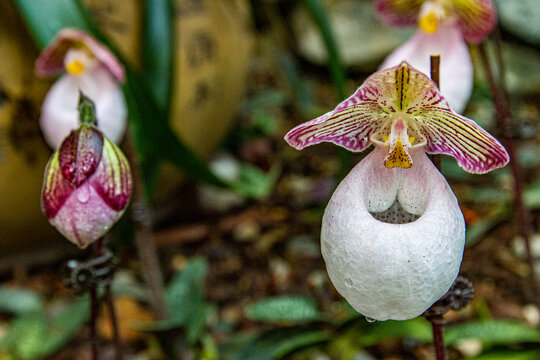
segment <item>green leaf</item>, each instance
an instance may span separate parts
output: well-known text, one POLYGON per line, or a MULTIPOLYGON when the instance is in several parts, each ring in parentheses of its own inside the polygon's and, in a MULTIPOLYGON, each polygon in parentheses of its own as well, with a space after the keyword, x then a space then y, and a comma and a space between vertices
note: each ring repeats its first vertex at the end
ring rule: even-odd
POLYGON ((37 312, 42 311, 44 306, 42 298, 37 294, 29 290, 20 288, 0 286, 0 311, 19 315, 24 313, 37 312))
POLYGON ((445 335, 445 339, 446 343, 452 345, 461 340, 473 338, 479 340, 485 345, 514 344, 524 342, 540 342, 540 331, 529 327, 517 321, 503 320, 485 320, 487 321, 469 322, 449 327, 445 335))
POLYGON ((46 320, 43 313, 26 314, 17 318, 10 323, 5 336, 0 343, 0 350, 11 355, 16 359, 31 360, 37 359, 43 357, 42 344, 46 341, 48 334, 46 320))
POLYGON ((192 314, 192 310, 197 308, 199 303, 203 301, 203 282, 207 272, 208 266, 205 260, 200 258, 196 258, 188 261, 186 267, 175 275, 169 284, 166 290, 166 303, 170 313, 171 317, 186 319, 192 314))
POLYGON ((88 298, 84 297, 76 300, 51 319, 47 319, 44 308, 37 312, 25 313, 11 322, 8 327, 7 332, 0 342, 0 349, 4 352, 11 354, 16 358, 27 360, 39 359, 54 353, 76 334, 76 332, 88 319, 89 307, 88 298))
POLYGON ((68 27, 74 27, 89 32, 90 29, 83 14, 81 14, 78 4, 72 0, 42 0, 38 1, 32 0, 14 0, 19 9, 33 37, 40 48, 44 47, 55 37, 57 32, 62 29, 68 27))
POLYGON ((67 306, 49 322, 48 327, 46 340, 41 344, 42 350, 44 356, 49 355, 55 352, 59 349, 76 334, 77 330, 83 326, 89 320, 89 301, 88 297, 82 297, 77 299, 72 303, 67 306))
POLYGON ((240 349, 228 357, 229 360, 267 360, 280 359, 284 356, 292 352, 302 348, 324 342, 330 340, 330 335, 327 331, 314 330, 304 327, 292 327, 290 328, 280 328, 262 332, 240 349))
POLYGON ((235 191, 245 196, 257 199, 262 199, 268 196, 271 192, 281 172, 281 167, 275 163, 267 174, 257 167, 249 164, 241 164, 239 180, 235 181, 231 185, 235 191))
POLYGON ((145 23, 143 49, 143 73, 156 102, 161 109, 167 114, 169 114, 170 104, 173 55, 173 38, 171 2, 168 0, 145 0, 145 10, 143 13, 145 17, 145 23))
POLYGON ((506 351, 502 351, 498 350, 498 351, 489 352, 476 357, 469 359, 472 360, 536 360, 540 359, 540 350, 530 350, 512 351, 508 350, 506 351))
POLYGON ((431 327, 427 320, 421 317, 420 317, 404 321, 392 321, 376 322, 368 325, 364 333, 359 335, 359 342, 363 348, 364 347, 375 345, 384 339, 401 338, 413 338, 423 342, 432 342, 432 332, 431 327))
POLYGON ((219 353, 216 345, 214 341, 210 335, 203 337, 202 341, 202 348, 201 353, 199 357, 199 360, 218 360, 219 358, 219 353))
POLYGON ((245 314, 249 319, 259 321, 275 323, 298 323, 321 320, 322 315, 318 310, 314 299, 301 296, 282 296, 278 297, 268 298, 253 304, 245 309, 245 314))
POLYGON ((215 311, 213 307, 205 303, 203 290, 204 286, 203 282, 207 272, 207 263, 202 259, 195 258, 189 261, 185 268, 174 276, 166 290, 165 299, 169 316, 167 319, 150 323, 141 323, 135 325, 137 329, 144 331, 164 331, 182 327, 186 330, 186 341, 191 345, 195 344, 203 334, 204 328, 210 315, 215 311))

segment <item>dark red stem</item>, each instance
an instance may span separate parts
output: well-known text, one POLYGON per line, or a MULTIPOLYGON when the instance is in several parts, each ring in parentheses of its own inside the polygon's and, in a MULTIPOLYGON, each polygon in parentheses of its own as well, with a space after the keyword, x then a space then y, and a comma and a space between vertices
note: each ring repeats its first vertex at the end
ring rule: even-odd
POLYGON ((430 55, 430 75, 432 80, 434 81, 438 88, 440 88, 440 55, 430 55))
POLYGON ((113 296, 110 284, 105 287, 105 297, 109 311, 113 333, 113 340, 115 352, 115 360, 123 360, 122 349, 121 338, 120 336, 117 318, 115 308, 113 296))
POLYGON ((443 319, 442 315, 434 315, 432 316, 428 316, 427 318, 430 322, 432 326, 433 339, 436 356, 436 360, 446 360, 447 358, 446 349, 444 343, 443 331, 445 323, 444 319, 443 319))
MULTIPOLYGON (((92 352, 92 360, 99 360, 98 340, 97 331, 97 320, 99 313, 99 301, 96 284, 94 284, 89 288, 90 298, 90 337, 92 352)), ((93 247, 93 257, 99 257, 103 249, 104 238, 102 237, 96 241, 93 247)))
POLYGON ((90 337, 92 352, 92 360, 99 360, 98 351, 98 342, 96 326, 98 313, 99 309, 99 302, 97 294, 97 290, 95 286, 89 289, 90 295, 90 337))
MULTIPOLYGON (((510 165, 513 178, 514 202, 516 210, 516 216, 518 232, 525 244, 527 262, 530 269, 530 276, 532 295, 536 303, 540 305, 538 282, 536 277, 534 260, 531 249, 530 240, 530 213, 523 199, 523 190, 521 176, 521 171, 517 160, 515 143, 513 133, 514 132, 510 114, 509 105, 504 95, 504 92, 495 80, 485 44, 481 44, 479 47, 482 63, 492 95, 499 127, 503 130, 503 142, 510 157, 510 165)), ((503 58, 498 58, 501 63, 503 58)))

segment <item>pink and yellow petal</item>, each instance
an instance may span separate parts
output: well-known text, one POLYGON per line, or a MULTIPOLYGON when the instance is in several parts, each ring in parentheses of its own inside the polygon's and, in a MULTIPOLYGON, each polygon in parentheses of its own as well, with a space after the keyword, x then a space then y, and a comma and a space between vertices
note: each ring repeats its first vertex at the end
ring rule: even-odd
POLYGON ((83 31, 73 28, 66 28, 59 31, 56 37, 42 52, 36 60, 35 65, 35 71, 40 76, 48 77, 57 75, 64 72, 64 58, 68 51, 73 48, 85 49, 99 61, 113 76, 117 81, 121 83, 125 81, 125 72, 123 67, 112 52, 98 42, 95 38, 83 31))
POLYGON ((417 22, 418 14, 420 10, 423 0, 375 0, 375 8, 382 21, 393 26, 406 26, 415 25, 417 22))
POLYGON ((509 161, 509 157, 503 146, 493 137, 472 120, 454 113, 450 108, 440 107, 426 107, 419 112, 415 117, 420 124, 423 134, 427 139, 426 151, 429 153, 439 153, 450 155, 456 158, 458 165, 468 172, 473 173, 482 174, 498 168, 504 167, 509 161))
POLYGON ((450 24, 441 26, 434 34, 428 34, 423 31, 419 30, 406 42, 389 55, 379 68, 383 69, 399 65, 402 61, 406 61, 412 66, 426 75, 430 75, 430 55, 437 54, 441 56, 440 69, 440 86, 441 92, 454 111, 461 113, 464 109, 471 95, 473 83, 473 69, 468 48, 462 39, 460 29, 454 25, 450 24))
POLYGON ((48 164, 45 171, 45 177, 42 190, 41 199, 41 207, 46 216, 50 219, 55 217, 66 201, 73 192, 75 188, 63 175, 60 166, 59 153, 57 150, 53 155, 48 164))
POLYGON ((371 136, 378 131, 388 114, 381 111, 377 102, 365 102, 350 106, 338 111, 333 111, 313 120, 300 125, 292 129, 286 134, 285 139, 291 146, 299 150, 305 147, 323 142, 330 142, 355 152, 360 152, 367 148, 371 143, 371 136))
POLYGON ((102 159, 95 173, 89 180, 90 185, 107 205, 107 206, 116 211, 122 211, 128 205, 133 187, 130 168, 128 161, 122 152, 116 145, 105 138, 104 141, 102 159))
POLYGON ((468 42, 473 43, 480 43, 492 32, 496 24, 497 20, 495 7, 491 0, 453 0, 452 3, 454 12, 458 20, 459 25, 462 31, 463 38, 468 42))
POLYGON ((437 93, 437 86, 433 81, 420 71, 409 65, 406 61, 402 61, 400 64, 391 68, 379 71, 368 78, 362 86, 377 90, 378 96, 377 100, 382 109, 388 113, 399 112, 411 113, 418 101, 426 96, 426 92, 431 95, 437 93))

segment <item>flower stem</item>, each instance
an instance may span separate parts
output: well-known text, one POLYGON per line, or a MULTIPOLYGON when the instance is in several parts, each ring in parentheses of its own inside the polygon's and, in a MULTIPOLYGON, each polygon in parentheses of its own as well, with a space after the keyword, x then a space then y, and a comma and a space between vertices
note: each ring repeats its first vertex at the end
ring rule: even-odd
POLYGON ((442 315, 435 315, 426 317, 428 321, 430 321, 432 328, 434 346, 437 360, 446 360, 447 356, 446 349, 444 344, 443 329, 444 331, 445 322, 442 315))
MULTIPOLYGON (((96 283, 92 283, 89 289, 90 297, 90 337, 92 352, 92 360, 98 360, 99 358, 98 340, 97 333, 97 320, 99 312, 99 300, 96 283)), ((93 258, 96 258, 100 256, 103 248, 103 244, 104 238, 102 237, 96 241, 93 247, 93 258)))
POLYGON ((97 294, 97 290, 95 286, 94 286, 89 289, 90 295, 90 337, 92 352, 92 360, 98 360, 98 342, 96 326, 99 306, 99 302, 97 294))
MULTIPOLYGON (((513 177, 514 203, 516 210, 516 216, 518 232, 524 242, 526 253, 526 258, 530 271, 530 277, 532 296, 535 302, 540 306, 539 290, 536 276, 534 260, 531 249, 530 240, 530 212, 525 203, 523 197, 523 192, 521 172, 517 157, 510 111, 508 102, 505 96, 505 90, 500 88, 504 83, 499 86, 496 81, 488 56, 486 45, 484 44, 479 45, 480 54, 483 66, 492 95, 499 127, 503 129, 503 142, 511 159, 510 164, 511 170, 513 177)), ((499 60, 502 65, 502 59, 499 55, 499 60)))
POLYGON ((438 86, 436 87, 440 88, 440 55, 430 55, 430 76, 433 81, 438 86))
POLYGON ((107 305, 109 309, 109 313, 113 332, 113 340, 115 352, 115 360, 123 360, 121 340, 119 331, 117 318, 114 303, 113 296, 110 283, 105 288, 105 297, 107 305))

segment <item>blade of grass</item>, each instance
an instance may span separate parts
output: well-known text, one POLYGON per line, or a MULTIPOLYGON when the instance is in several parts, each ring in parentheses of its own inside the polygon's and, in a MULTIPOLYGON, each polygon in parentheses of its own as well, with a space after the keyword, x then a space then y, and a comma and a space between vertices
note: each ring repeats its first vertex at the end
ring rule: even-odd
POLYGON ((32 36, 40 48, 44 48, 56 35, 59 30, 66 27, 75 27, 88 32, 90 29, 78 5, 73 0, 42 0, 38 1, 26 0, 14 0, 32 36))
POLYGON ((144 22, 145 20, 143 43, 143 69, 144 77, 151 91, 158 106, 167 114, 169 114, 171 93, 172 66, 174 62, 173 55, 173 50, 172 10, 169 0, 145 0, 144 7, 144 22))
MULTIPOLYGON (((332 31, 331 25, 324 6, 320 0, 302 0, 302 3, 310 15, 313 21, 318 28, 327 50, 329 66, 333 81, 338 94, 338 100, 341 101, 345 99, 345 77, 346 79, 345 69, 340 58, 338 50, 338 46, 332 31)), ((343 178, 347 173, 352 160, 352 156, 350 152, 341 148, 339 150, 339 156, 341 167, 338 177, 343 178)))
POLYGON ((302 3, 310 15, 313 21, 318 28, 327 50, 329 66, 330 70, 338 95, 340 101, 345 98, 345 70, 339 55, 338 48, 335 38, 332 32, 331 26, 324 7, 320 0, 303 0, 302 3))

